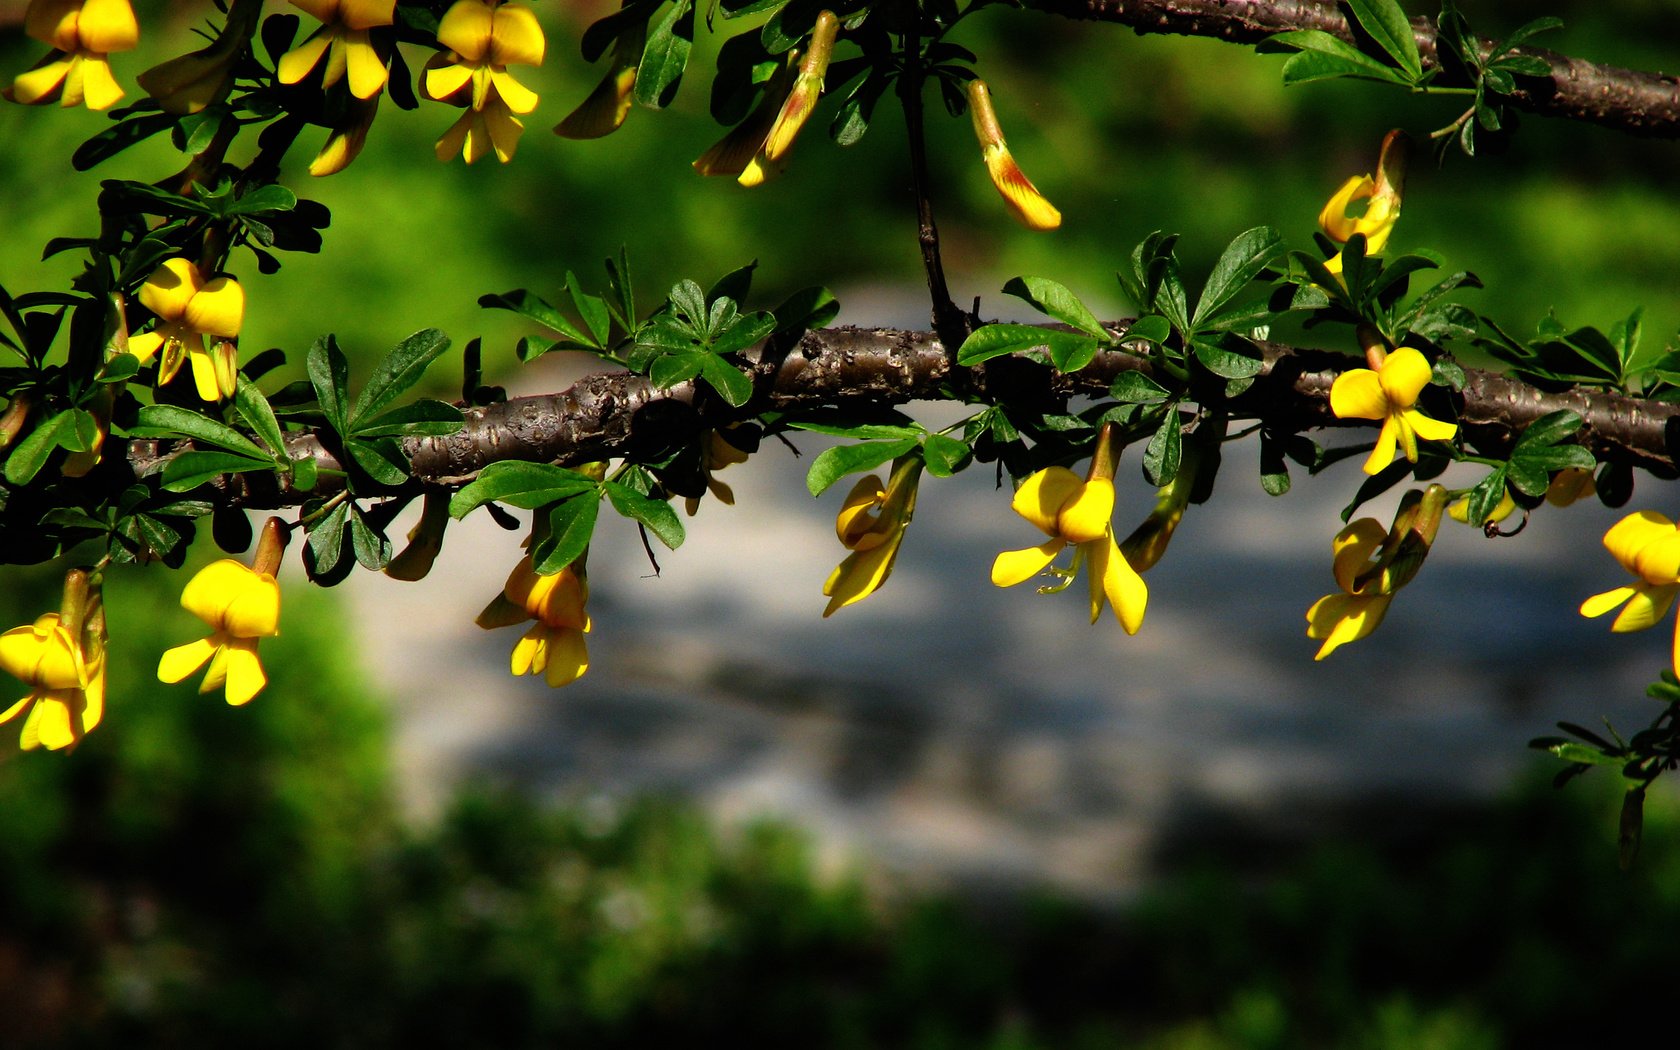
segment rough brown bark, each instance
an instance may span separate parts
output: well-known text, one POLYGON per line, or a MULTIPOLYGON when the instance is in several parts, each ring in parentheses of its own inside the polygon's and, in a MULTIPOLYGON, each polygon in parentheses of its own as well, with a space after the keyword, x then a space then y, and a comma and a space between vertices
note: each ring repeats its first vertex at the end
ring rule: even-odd
MULTIPOLYGON (((1102 396, 1121 372, 1151 368, 1145 358, 1121 351, 1104 352, 1079 374, 1062 375, 1009 358, 973 369, 958 366, 931 332, 843 327, 810 332, 785 351, 763 347, 748 352, 756 393, 745 408, 733 409, 705 389, 688 382, 659 392, 642 376, 626 373, 591 375, 562 393, 522 398, 466 411, 466 426, 454 435, 406 441, 416 480, 427 486, 454 487, 470 482, 486 465, 503 460, 573 463, 610 458, 669 441, 673 433, 726 423, 769 409, 786 410, 836 404, 893 404, 973 395, 1010 396, 1026 376, 1047 404, 1068 396, 1102 396)), ((1680 427, 1680 405, 1650 402, 1601 391, 1550 393, 1494 373, 1471 370, 1463 393, 1454 398, 1467 439, 1479 450, 1498 455, 1531 421, 1561 408, 1578 412, 1585 421, 1578 440, 1601 458, 1619 459, 1670 478, 1676 473, 1666 434, 1680 427)), ((1233 418, 1264 418, 1272 425, 1298 431, 1327 426, 1371 426, 1368 421, 1336 419, 1329 411, 1329 392, 1337 373, 1362 363, 1350 356, 1262 343, 1266 368, 1249 392, 1231 405, 1233 418)), ((270 476, 244 475, 230 480, 222 495, 227 501, 255 507, 297 504, 305 494, 273 488, 270 476)), ((130 441, 125 452, 137 475, 157 470, 170 452, 154 441, 130 441)), ((316 435, 300 432, 290 438, 292 456, 313 456, 324 469, 342 468, 316 435)), ((1110 330, 1122 334, 1128 322, 1118 322, 1110 330)))
MULTIPOLYGON (((1517 53, 1542 58, 1551 68, 1550 78, 1520 77, 1517 90, 1506 98, 1520 109, 1542 115, 1574 119, 1633 134, 1661 137, 1680 137, 1680 80, 1673 76, 1602 65, 1535 48, 1520 48, 1517 53)), ((1355 38, 1346 16, 1336 4, 1322 0, 1031 0, 1030 6, 1071 18, 1107 21, 1127 25, 1139 33, 1164 33, 1212 37, 1238 43, 1256 43, 1282 31, 1309 29, 1325 31, 1352 43, 1355 38)), ((1428 18, 1413 19, 1414 32, 1425 68, 1437 68, 1436 27, 1428 18)))

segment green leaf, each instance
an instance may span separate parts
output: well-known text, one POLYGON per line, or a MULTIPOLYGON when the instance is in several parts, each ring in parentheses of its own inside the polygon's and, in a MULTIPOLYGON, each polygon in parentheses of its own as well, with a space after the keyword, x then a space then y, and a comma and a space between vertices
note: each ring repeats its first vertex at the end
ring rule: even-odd
POLYGON ((351 457, 376 483, 386 486, 396 486, 405 482, 409 476, 408 463, 397 442, 389 438, 374 438, 370 440, 359 438, 346 438, 344 444, 351 457))
POLYGON ((1397 0, 1346 0, 1359 23, 1408 76, 1411 82, 1416 83, 1423 77, 1421 59, 1411 25, 1397 0))
POLYGON ((589 345, 589 338, 559 311, 544 300, 524 289, 516 289, 506 293, 482 295, 478 300, 478 305, 487 308, 508 310, 559 333, 579 345, 589 345))
POLYGON ((763 311, 737 316, 728 326, 714 336, 710 350, 713 354, 722 355, 737 353, 760 342, 776 329, 776 319, 770 314, 763 311))
POLYGON ((819 496, 842 477, 854 473, 871 470, 904 454, 917 445, 915 438, 888 442, 869 442, 838 446, 825 450, 816 457, 808 471, 807 487, 813 496, 819 496))
POLYGON ((619 514, 642 524, 669 549, 679 548, 685 539, 685 530, 679 518, 668 502, 650 497, 621 484, 608 481, 603 485, 608 498, 619 514))
POLYGON ((1181 332, 1188 332, 1191 327, 1189 323, 1186 293, 1176 256, 1170 253, 1159 257, 1151 264, 1148 286, 1153 292, 1153 299, 1149 306, 1163 315, 1181 332))
POLYGON ((1502 466, 1491 472, 1470 491, 1467 502, 1466 515, 1469 522, 1477 524, 1487 521, 1504 497, 1506 491, 1507 469, 1502 466))
POLYGON ((1570 410, 1559 410, 1537 419, 1525 428, 1515 445, 1515 451, 1554 445, 1577 432, 1583 424, 1582 416, 1570 410))
POLYGON ((554 507, 549 514, 550 534, 531 548, 535 571, 542 575, 551 575, 559 572, 581 556, 589 544, 599 515, 600 500, 596 494, 592 493, 565 500, 554 507))
MULTIPOLYGON (((1098 339, 1082 336, 1074 336, 1070 338, 1058 338, 1049 342, 1048 347, 1052 363, 1061 373, 1070 374, 1085 368, 1093 359, 1099 348, 1098 339)), ((1061 336, 1068 333, 1056 333, 1061 336)))
POLYGON ((349 502, 341 502, 335 506, 309 530, 307 544, 313 556, 313 577, 328 577, 338 565, 344 550, 345 531, 349 510, 349 502))
POLYGON ((1590 746, 1574 742, 1561 742, 1550 746, 1546 749, 1558 758, 1568 761, 1592 765, 1614 765, 1622 763, 1626 757, 1621 754, 1608 754, 1590 746))
POLYGON ((171 405, 149 405, 141 408, 137 415, 137 425, 129 431, 136 436, 182 436, 211 444, 253 459, 272 460, 274 456, 237 430, 195 411, 171 405))
POLYGON ((235 407, 240 416, 269 447, 269 451, 276 459, 284 459, 286 448, 283 433, 271 406, 256 384, 241 375, 238 380, 235 396, 235 407))
POLYGON ((614 299, 613 307, 620 325, 627 331, 634 328, 637 317, 635 310, 632 276, 627 257, 627 248, 621 245, 617 261, 609 258, 604 261, 608 276, 609 289, 614 299))
POLYGON ((4 475, 7 481, 20 486, 28 483, 38 473, 52 453, 59 447, 61 434, 73 430, 74 424, 71 412, 65 411, 54 415, 42 421, 12 449, 4 468, 4 475))
POLYGON ((266 212, 281 212, 293 210, 297 204, 297 196, 289 189, 276 183, 270 183, 258 187, 243 195, 227 207, 225 214, 229 216, 248 215, 266 212))
POLYGON ((367 524, 364 514, 352 507, 350 526, 352 549, 357 562, 370 571, 380 571, 392 558, 392 544, 382 531, 367 524))
POLYGON ((1198 302, 1191 326, 1195 329, 1233 298, 1273 261, 1283 254, 1285 245, 1282 235, 1271 227, 1256 227, 1240 234, 1228 245, 1215 265, 1198 302))
POLYGON ((1264 363, 1258 358, 1228 350, 1213 341, 1197 338, 1192 343, 1192 349, 1197 360, 1214 375, 1227 379, 1247 379, 1258 375, 1264 370, 1264 363))
POLYGON ((668 299, 678 314, 696 327, 703 327, 708 316, 705 296, 697 283, 692 280, 685 279, 674 285, 669 294, 668 299))
POLYGON ((858 440, 918 440, 924 431, 918 426, 881 424, 832 424, 808 420, 788 420, 787 425, 801 430, 858 440))
POLYGON ((347 388, 348 364, 334 337, 329 335, 313 343, 306 362, 307 371, 321 409, 329 424, 341 435, 347 434, 347 388))
POLYGON ((1544 32, 1562 28, 1565 24, 1562 19, 1552 16, 1544 16, 1527 22, 1512 33, 1497 45, 1499 52, 1503 53, 1519 47, 1535 35, 1544 32))
POLYGON ((1158 315, 1146 315, 1134 321, 1127 329, 1122 337, 1122 341, 1143 340, 1158 344, 1166 341, 1171 335, 1171 325, 1165 318, 1158 315))
POLYGON ((958 352, 958 363, 967 366, 977 364, 1002 355, 1044 347, 1053 357, 1059 352, 1065 356, 1077 352, 1086 345, 1095 346, 1095 340, 1086 335, 1021 324, 993 324, 981 328, 969 335, 958 352))
POLYGON ((1263 429, 1260 438, 1260 479, 1263 490, 1269 495, 1274 497, 1284 495, 1292 486, 1286 458, 1286 442, 1273 437, 1268 431, 1263 429))
POLYGON ((971 457, 970 447, 962 441, 943 434, 929 434, 923 444, 923 455, 927 470, 934 477, 949 477, 966 466, 971 457))
POLYGON ((701 374, 710 386, 715 390, 733 407, 739 407, 747 403, 753 395, 753 381, 733 365, 715 356, 707 354, 701 362, 701 374))
POLYGON ((256 459, 228 452, 187 450, 171 458, 165 466, 162 475, 164 490, 172 492, 186 491, 226 474, 257 470, 273 470, 275 465, 271 458, 256 459))
POLYGON ((1169 392, 1150 377, 1138 371, 1126 371, 1117 376, 1110 388, 1110 394, 1116 400, 1131 404, 1153 404, 1166 401, 1170 396, 1169 392))
POLYGON ((775 334, 792 334, 826 327, 837 317, 840 310, 840 303, 826 287, 812 286, 794 292, 771 312, 775 319, 775 334))
POLYGON ((439 329, 429 328, 415 333, 402 341, 385 356, 364 387, 349 416, 349 433, 361 433, 360 425, 382 411, 398 397, 418 383, 429 364, 449 347, 451 341, 439 329))
POLYGON ((138 372, 140 366, 137 357, 128 353, 120 353, 107 360, 101 367, 96 377, 97 382, 104 383, 122 382, 133 378, 138 372))
POLYGON ((416 436, 439 436, 455 433, 463 427, 464 423, 461 411, 452 405, 432 399, 420 399, 415 402, 397 407, 369 421, 355 425, 353 432, 357 437, 416 436))
POLYGON ((584 292, 575 274, 568 269, 566 276, 566 288, 575 308, 593 337, 592 345, 597 348, 604 347, 610 334, 611 317, 606 302, 603 298, 584 292))
POLYGON ((1054 280, 1038 277, 1016 277, 1007 282, 1002 289, 1004 293, 1018 297, 1046 315, 1099 339, 1106 339, 1108 335, 1094 314, 1067 288, 1054 280))
POLYGON ((662 108, 672 101, 687 65, 694 34, 694 18, 691 0, 678 0, 648 35, 634 85, 633 98, 637 104, 654 109, 662 108))
POLYGON ((449 513, 454 518, 461 518, 481 505, 493 501, 524 509, 534 509, 596 489, 598 483, 581 473, 554 465, 504 460, 485 467, 476 479, 456 492, 450 500, 449 513))
POLYGON ((1182 440, 1180 415, 1176 407, 1171 407, 1165 414, 1161 425, 1151 437, 1146 447, 1143 459, 1143 472, 1149 483, 1158 487, 1171 483, 1177 475, 1180 468, 1182 455, 1182 440))
POLYGON ((1404 84, 1404 79, 1397 71, 1366 55, 1340 38, 1319 30, 1297 30, 1274 35, 1265 42, 1268 49, 1280 45, 1299 49, 1301 53, 1293 56, 1284 64, 1283 82, 1288 85, 1341 76, 1356 76, 1404 84))
POLYGON ((291 461, 290 466, 293 484, 299 491, 308 492, 313 491, 318 481, 318 465, 313 457, 305 456, 291 461))

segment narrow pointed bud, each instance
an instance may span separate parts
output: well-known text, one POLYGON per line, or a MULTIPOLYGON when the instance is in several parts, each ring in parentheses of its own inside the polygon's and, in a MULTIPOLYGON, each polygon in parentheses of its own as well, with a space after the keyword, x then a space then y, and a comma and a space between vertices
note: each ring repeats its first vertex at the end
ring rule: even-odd
POLYGON ((1435 539, 1447 504, 1448 491, 1440 484, 1432 484, 1422 491, 1410 490, 1403 496, 1377 566, 1361 575, 1361 583, 1374 575, 1380 579, 1378 593, 1392 594, 1411 581, 1419 570, 1435 539))
POLYGON ((74 638, 80 633, 89 601, 90 579, 89 573, 85 569, 77 568, 67 572, 63 584, 59 624, 74 638))
POLYGON ((758 152, 737 178, 740 184, 749 187, 759 185, 782 169, 798 135, 814 110, 824 87, 824 80, 840 25, 832 12, 825 10, 818 14, 808 46, 790 91, 758 152))
POLYGON ((1368 366, 1371 370, 1380 372, 1387 357, 1389 348, 1387 340, 1376 327, 1368 322, 1360 322, 1356 328, 1356 338, 1364 354, 1368 366))
POLYGON ((1196 442, 1185 442, 1179 470, 1173 481, 1158 490, 1157 502, 1149 515, 1119 546, 1128 563, 1139 573, 1145 572, 1160 561, 1183 517, 1198 478, 1201 453, 1196 442))
POLYGON ((995 113, 988 86, 980 78, 970 81, 967 91, 973 125, 990 178, 1015 218, 1030 229, 1043 231, 1057 228, 1061 223, 1061 214, 1032 183, 1014 160, 1007 146, 995 113))
POLYGON ((622 126, 631 107, 632 95, 641 56, 645 47, 646 24, 644 23, 620 37, 616 43, 611 67, 592 93, 570 114, 553 129, 556 135, 575 140, 595 139, 610 134, 622 126))
POLYGON ((349 166, 360 153, 377 113, 379 94, 367 100, 353 99, 347 104, 345 120, 332 129, 326 142, 309 166, 311 176, 322 177, 335 174, 349 166))
POLYGON ((0 415, 0 452, 9 449, 22 432, 34 400, 28 393, 20 392, 13 396, 4 413, 0 415))
POLYGON ((1374 199, 1389 202, 1394 212, 1398 213, 1403 196, 1410 142, 1409 137, 1399 128, 1386 133, 1381 145, 1375 184, 1374 199))
POLYGON ((740 176, 753 160, 776 120, 781 105, 791 87, 797 69, 791 52, 767 84, 759 101, 748 117, 692 162, 695 171, 704 176, 740 176))

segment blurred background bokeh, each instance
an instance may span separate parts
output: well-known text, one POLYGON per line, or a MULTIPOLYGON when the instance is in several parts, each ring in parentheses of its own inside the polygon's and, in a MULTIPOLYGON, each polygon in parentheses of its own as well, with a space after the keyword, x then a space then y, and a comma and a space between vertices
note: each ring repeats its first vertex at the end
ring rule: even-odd
MULTIPOLYGON (((407 585, 362 573, 327 593, 288 577, 281 637, 262 643, 270 689, 243 710, 153 681, 156 653, 199 632, 175 600, 186 573, 118 572, 110 577, 112 702, 104 725, 71 755, 15 754, 0 764, 0 1045, 636 1046, 720 1036, 747 1045, 969 1047, 1482 1047, 1610 1043, 1664 1008, 1680 932, 1680 816, 1668 792, 1653 799, 1639 864, 1617 870, 1614 781, 1600 772, 1557 794, 1524 743, 1560 719, 1637 728, 1654 712, 1640 691, 1669 658, 1666 631, 1616 637, 1574 613, 1582 597, 1622 582, 1597 539, 1618 514, 1601 507, 1544 508, 1516 540, 1450 530, 1376 635, 1314 665, 1301 614, 1332 584, 1328 545, 1359 476, 1353 460, 1273 501, 1258 489, 1253 448, 1233 447, 1216 501, 1192 513, 1151 582, 1149 621, 1138 637, 1084 624, 1079 602, 990 587, 990 557, 1033 539, 984 469, 926 486, 893 581, 866 603, 821 620, 837 493, 813 502, 800 481, 816 442, 799 442, 803 461, 776 443, 728 474, 738 506, 706 505, 656 577, 632 529, 606 522, 591 554, 592 669, 565 692, 505 674, 513 635, 471 626, 518 556, 518 538, 478 516, 453 532, 431 580, 407 585)), ((755 191, 694 176, 687 162, 720 134, 706 115, 708 37, 669 111, 638 110, 612 139, 575 144, 548 132, 600 75, 577 57, 577 34, 607 3, 540 3, 549 60, 517 75, 543 96, 513 164, 439 165, 430 148, 455 111, 382 107, 366 152, 342 175, 310 181, 306 141, 287 165, 290 184, 333 209, 325 250, 265 278, 236 256, 249 298, 244 346, 301 352, 333 330, 364 375, 379 352, 419 326, 483 338, 495 379, 522 393, 561 388, 582 366, 556 357, 520 369, 511 350, 522 323, 475 306, 480 293, 598 280, 600 260, 626 246, 643 297, 758 260, 757 306, 816 282, 840 295, 843 324, 924 324, 901 122, 885 103, 865 140, 845 151, 808 132, 785 177, 755 191)), ((1348 175, 1368 171, 1386 129, 1424 134, 1456 117, 1456 102, 1344 82, 1283 90, 1276 56, 999 9, 965 26, 1018 160, 1066 217, 1050 235, 1013 227, 987 182, 966 120, 933 119, 932 172, 954 295, 996 317, 1022 315, 997 289, 1016 273, 1054 275, 1112 317, 1128 314, 1111 272, 1150 230, 1178 230, 1187 274, 1202 274, 1237 231, 1267 223, 1306 247, 1321 203, 1348 175)), ((1528 119, 1501 153, 1415 162, 1392 249, 1433 248, 1489 285, 1464 301, 1520 333, 1554 307, 1565 323, 1606 326, 1643 304, 1646 339, 1665 341, 1679 324, 1680 201, 1672 194, 1680 147, 1528 119)), ((47 239, 91 233, 100 178, 159 179, 182 163, 161 140, 78 175, 66 159, 103 115, 1 105, 0 283, 13 292, 62 286, 80 264, 73 253, 38 261, 47 239)), ((1543 13, 1568 22, 1542 42, 1580 57, 1654 70, 1675 63, 1670 13, 1658 0, 1474 0, 1466 13, 1488 35, 1543 13)), ((143 50, 113 60, 120 81, 180 50, 208 4, 142 4, 143 50)), ((53 607, 60 566, 5 575, 0 610, 8 626, 53 607)), ((0 75, 39 57, 4 0, 0 75)), ((1152 496, 1127 458, 1119 513, 1143 516, 1152 496)), ((1642 480, 1634 505, 1669 510, 1663 486, 1642 480)), ((444 397, 460 378, 447 355, 432 378, 444 397)))

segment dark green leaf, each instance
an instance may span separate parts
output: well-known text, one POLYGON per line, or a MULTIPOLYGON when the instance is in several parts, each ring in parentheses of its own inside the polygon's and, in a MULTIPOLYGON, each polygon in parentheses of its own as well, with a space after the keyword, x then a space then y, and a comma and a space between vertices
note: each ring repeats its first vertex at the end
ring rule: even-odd
POLYGON ((271 406, 256 384, 241 374, 238 381, 235 397, 235 407, 240 416, 267 445, 274 457, 283 458, 285 453, 284 436, 271 406))
POLYGON ((450 340, 438 329, 424 329, 406 338, 386 355, 364 387, 349 417, 349 433, 360 433, 362 424, 381 412, 398 397, 418 383, 429 364, 449 347, 450 340))
POLYGON ((294 486, 300 491, 307 492, 314 491, 318 478, 318 465, 312 457, 305 456, 291 461, 291 473, 294 486))
POLYGON ((604 347, 610 334, 610 314, 605 300, 600 297, 584 292, 575 274, 568 269, 566 276, 566 287, 574 306, 593 338, 592 344, 598 348, 604 347))
MULTIPOLYGON (((733 365, 708 353, 701 362, 701 375, 732 407, 740 407, 752 398, 753 391, 753 381, 733 365)), ((774 324, 767 316, 766 324, 774 324)))
POLYGON ((788 420, 787 425, 801 430, 859 440, 918 440, 923 432, 918 426, 882 424, 835 424, 806 420, 788 420))
POLYGON ((651 381, 658 389, 666 389, 693 378, 701 372, 707 362, 718 360, 706 351, 693 350, 663 355, 653 361, 648 373, 651 381))
POLYGON ((725 329, 714 337, 710 351, 717 355, 733 354, 749 348, 766 338, 776 327, 776 319, 770 314, 762 311, 736 317, 725 329))
POLYGON ((449 503, 449 514, 455 518, 461 518, 482 504, 494 501, 525 509, 532 509, 575 497, 596 488, 597 483, 583 474, 559 466, 518 461, 503 461, 488 465, 476 479, 455 493, 449 503))
POLYGON ((253 459, 272 459, 273 455, 240 432, 198 412, 172 405, 150 405, 140 409, 137 416, 137 425, 129 431, 136 436, 181 436, 208 443, 253 459))
POLYGON ((348 364, 334 337, 329 335, 313 343, 306 362, 308 374, 322 412, 333 429, 342 435, 347 434, 347 388, 348 364))
POLYGON ((1167 410, 1160 426, 1148 441, 1143 458, 1143 473, 1150 484, 1158 487, 1171 483, 1180 469, 1182 454, 1182 443, 1180 415, 1175 407, 1167 410))
POLYGON ((189 450, 176 455, 167 462, 162 473, 164 490, 172 492, 187 491, 226 474, 257 470, 272 470, 276 466, 271 459, 256 459, 228 452, 189 450))
POLYGON ((968 445, 957 439, 941 434, 929 434, 923 445, 924 460, 929 474, 935 477, 949 477, 963 468, 971 457, 971 451, 968 445))
POLYGON ((506 293, 482 295, 478 300, 480 307, 510 310, 549 329, 560 333, 568 339, 581 345, 589 345, 589 337, 544 300, 524 289, 516 289, 506 293))
POLYGON ((1138 371, 1126 371, 1117 376, 1110 388, 1110 394, 1116 400, 1127 403, 1144 404, 1160 403, 1168 399, 1170 393, 1151 378, 1138 371))
POLYGON ((657 109, 669 104, 675 94, 687 65, 694 34, 694 17, 691 0, 677 0, 667 14, 650 30, 636 77, 633 98, 637 104, 657 109))
POLYGON ((1264 368, 1264 363, 1258 358, 1231 351, 1210 340, 1198 338, 1191 343, 1195 358, 1214 375, 1228 379, 1247 379, 1259 375, 1264 368))
POLYGON ((1198 302, 1191 326, 1198 327, 1239 293, 1263 270, 1285 251, 1283 236, 1271 227, 1257 227, 1241 233, 1228 245, 1215 265, 1198 302))
POLYGON ((392 558, 392 545, 383 531, 367 524, 364 515, 353 508, 350 519, 350 529, 353 551, 357 562, 370 571, 380 571, 392 558))
POLYGON ((998 356, 1043 347, 1054 356, 1058 351, 1065 356, 1078 353, 1086 346, 1095 347, 1095 340, 1086 335, 1021 324, 996 324, 983 327, 970 334, 958 351, 958 363, 965 366, 977 364, 998 356))
POLYGON ((270 183, 258 187, 240 197, 226 208, 226 215, 232 216, 257 214, 262 212, 289 211, 297 206, 297 197, 290 189, 275 183, 270 183))
POLYGON ((1106 338, 1107 334, 1094 314, 1067 288, 1054 280, 1038 277, 1015 277, 1001 288, 1004 293, 1018 297, 1048 316, 1097 338, 1106 338))
POLYGON ((917 444, 914 438, 899 441, 873 442, 837 446, 826 450, 816 457, 808 471, 807 487, 813 496, 818 496, 843 476, 873 469, 907 452, 917 444))
POLYGON ((1122 338, 1125 341, 1134 340, 1144 340, 1158 344, 1167 340, 1171 334, 1171 325, 1165 318, 1158 315, 1147 315, 1137 319, 1127 329, 1122 338))
POLYGON ((341 502, 335 506, 309 530, 307 544, 313 556, 313 577, 326 577, 331 575, 341 559, 345 545, 345 531, 349 510, 349 502, 341 502))
POLYGON ((673 549, 680 547, 685 537, 685 530, 680 520, 668 502, 650 497, 617 482, 606 482, 603 486, 611 503, 620 515, 640 522, 668 548, 673 549))
POLYGON ((669 294, 668 299, 679 315, 683 317, 697 328, 703 327, 708 316, 707 301, 702 291, 696 282, 685 279, 674 285, 669 294))
POLYGON ((535 545, 531 550, 535 571, 543 575, 551 575, 559 572, 582 555, 590 542, 599 513, 600 502, 597 494, 591 493, 565 500, 554 507, 549 513, 550 534, 535 545))
POLYGON ((836 318, 840 310, 840 303, 826 287, 813 286, 796 291, 772 311, 775 321, 775 334, 792 334, 825 327, 836 318))
POLYGON ((346 438, 345 446, 352 458, 376 483, 386 486, 397 486, 406 481, 409 476, 408 463, 397 442, 389 438, 346 438))
POLYGON ((1411 25, 1397 0, 1346 0, 1358 22, 1408 76, 1413 83, 1418 82, 1422 76, 1421 59, 1411 25))
POLYGON ((439 436, 455 433, 463 427, 463 418, 460 409, 443 402, 431 399, 420 399, 415 402, 397 407, 373 419, 355 426, 352 432, 359 437, 416 436, 439 436))
POLYGON ((1532 422, 1524 429, 1515 446, 1515 451, 1554 445, 1577 432, 1583 424, 1582 417, 1570 410, 1558 410, 1532 422))
POLYGON ((38 473, 52 453, 59 447, 61 435, 73 430, 74 421, 70 412, 61 412, 42 421, 13 448, 5 463, 4 474, 7 481, 20 486, 28 483, 38 473))

